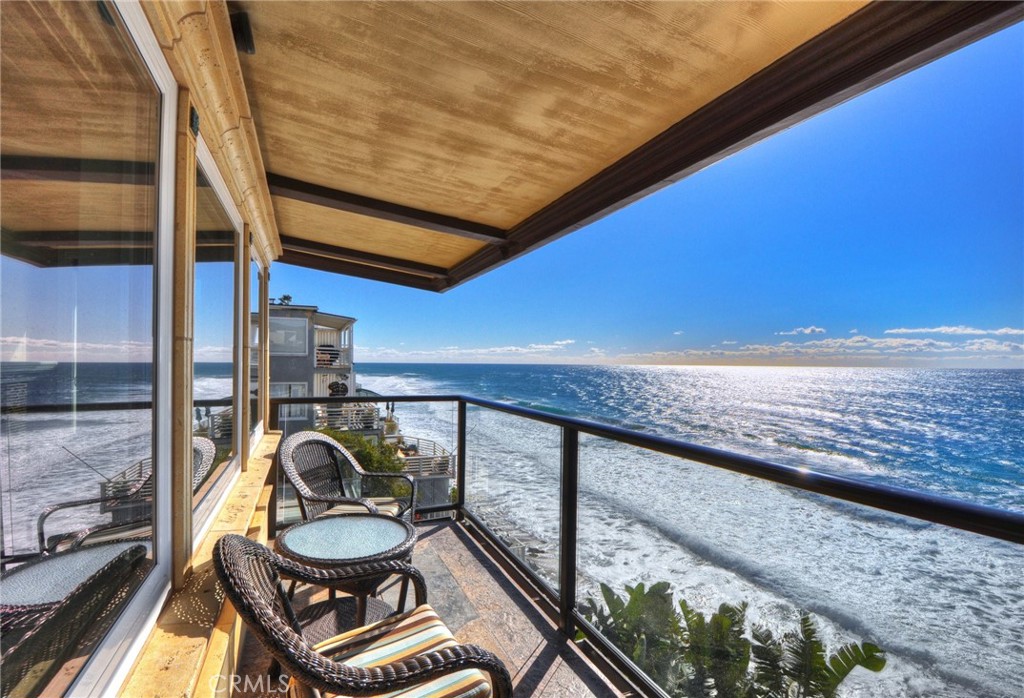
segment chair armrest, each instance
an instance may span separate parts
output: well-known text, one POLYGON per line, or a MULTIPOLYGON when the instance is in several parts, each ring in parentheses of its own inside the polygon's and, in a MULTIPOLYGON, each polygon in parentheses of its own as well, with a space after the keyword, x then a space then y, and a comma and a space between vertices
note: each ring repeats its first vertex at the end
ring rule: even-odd
POLYGON ((123 495, 108 497, 100 497, 77 500, 56 504, 46 508, 41 512, 37 522, 37 531, 39 551, 46 552, 47 548, 45 532, 45 523, 49 516, 60 510, 74 507, 105 503, 114 503, 114 509, 122 504, 127 507, 138 501, 134 496, 134 490, 123 495))
POLYGON ((412 581, 415 594, 415 601, 417 606, 427 603, 427 589, 425 579, 420 571, 408 563, 397 561, 383 561, 326 569, 312 568, 279 555, 275 554, 274 563, 280 575, 302 582, 319 586, 336 588, 348 585, 353 586, 379 578, 385 575, 394 575, 408 578, 412 581))
POLYGON ((53 547, 55 548, 62 541, 69 540, 71 549, 78 548, 87 543, 92 536, 106 532, 115 531, 120 534, 115 540, 140 540, 141 538, 130 535, 133 530, 143 532, 149 529, 151 536, 152 516, 146 516, 122 522, 103 524, 89 528, 61 537, 53 547))
POLYGON ((465 669, 478 669, 490 675, 494 698, 512 698, 512 685, 510 675, 501 660, 491 652, 476 645, 460 644, 392 663, 369 668, 361 668, 339 663, 304 647, 283 662, 297 679, 317 689, 335 693, 365 695, 388 692, 418 684, 465 669))
POLYGON ((333 497, 319 496, 305 497, 302 498, 310 502, 321 502, 335 504, 347 504, 360 505, 366 508, 368 512, 373 514, 380 513, 375 504, 367 499, 361 498, 360 499, 344 497, 333 497))
POLYGON ((398 516, 401 517, 405 512, 413 509, 415 505, 417 490, 416 480, 410 476, 400 473, 365 472, 361 477, 365 478, 390 479, 400 479, 406 482, 410 487, 409 505, 403 508, 399 511, 398 516))

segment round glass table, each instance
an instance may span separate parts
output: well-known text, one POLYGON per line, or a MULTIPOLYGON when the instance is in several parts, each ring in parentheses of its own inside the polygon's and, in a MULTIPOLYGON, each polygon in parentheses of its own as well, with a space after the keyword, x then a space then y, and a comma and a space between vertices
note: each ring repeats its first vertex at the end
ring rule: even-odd
MULTIPOLYGON (((417 538, 416 530, 410 523, 386 514, 352 513, 327 516, 296 524, 285 530, 275 541, 275 549, 284 556, 308 566, 327 569, 384 561, 409 560, 417 538)), ((385 574, 357 583, 339 583, 336 587, 328 585, 332 592, 337 588, 353 595, 357 600, 357 621, 361 626, 366 620, 367 597, 376 594, 379 587, 391 574, 385 574)), ((404 607, 407 585, 407 580, 402 583, 398 608, 404 607)))

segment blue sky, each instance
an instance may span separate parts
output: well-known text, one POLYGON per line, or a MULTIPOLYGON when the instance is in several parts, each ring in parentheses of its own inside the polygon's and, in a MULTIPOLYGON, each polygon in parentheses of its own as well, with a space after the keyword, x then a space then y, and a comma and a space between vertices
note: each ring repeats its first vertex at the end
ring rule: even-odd
POLYGON ((358 318, 356 361, 471 361, 986 366, 1024 366, 1024 28, 1018 25, 881 87, 742 152, 601 221, 442 295, 281 265, 273 266, 270 295, 291 294, 295 302, 358 318))
MULTIPOLYGON (((356 361, 676 363, 1024 367, 1024 26, 1019 24, 764 141, 634 205, 446 293, 437 294, 274 263, 270 296, 292 295, 293 302, 356 318, 356 361)), ((5 300, 0 338, 3 360, 27 344, 29 360, 70 360, 72 316, 78 306, 78 360, 146 360, 150 354, 151 275, 148 267, 35 269, 4 257, 0 265, 5 300)), ((196 360, 224 360, 230 353, 230 271, 201 264, 197 294, 196 360)))

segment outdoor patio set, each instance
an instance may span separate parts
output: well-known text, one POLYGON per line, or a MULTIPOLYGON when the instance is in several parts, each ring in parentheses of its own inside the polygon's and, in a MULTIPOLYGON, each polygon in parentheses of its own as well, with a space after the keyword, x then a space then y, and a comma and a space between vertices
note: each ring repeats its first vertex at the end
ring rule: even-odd
MULTIPOLYGON (((484 648, 458 642, 428 602, 425 578, 410 562, 417 535, 413 524, 417 483, 405 474, 366 472, 348 450, 331 438, 316 432, 299 432, 282 441, 276 458, 295 491, 302 520, 276 537, 274 550, 239 535, 226 535, 217 542, 213 555, 214 568, 226 595, 250 631, 272 657, 269 675, 288 677, 291 696, 372 695, 463 698, 512 696, 511 677, 500 659, 484 648), (296 608, 293 601, 296 585, 312 585, 325 589, 324 599, 296 608), (378 597, 379 589, 399 587, 396 609, 378 597)), ((28 559, 5 561, 20 564, 2 573, 2 696, 37 695, 70 658, 111 624, 148 569, 149 520, 112 516, 112 523, 46 537, 45 522, 56 510, 93 504, 121 512, 151 498, 151 472, 116 497, 63 503, 43 511, 38 524, 40 552, 28 559)), ((214 459, 212 450, 197 437, 194 471, 208 470, 214 459)))

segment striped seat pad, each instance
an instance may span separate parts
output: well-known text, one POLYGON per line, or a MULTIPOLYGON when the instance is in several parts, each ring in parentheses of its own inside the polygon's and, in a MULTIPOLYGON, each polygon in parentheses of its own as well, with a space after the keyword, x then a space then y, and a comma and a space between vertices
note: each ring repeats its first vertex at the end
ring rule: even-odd
MULTIPOLYGON (((366 498, 377 507, 380 513, 396 516, 401 509, 403 502, 397 499, 388 497, 371 497, 366 498)), ((339 504, 320 515, 322 516, 349 513, 367 513, 367 509, 361 505, 355 504, 339 504)))
MULTIPOLYGON (((361 668, 380 666, 456 645, 456 640, 432 608, 425 604, 410 612, 392 617, 363 628, 351 630, 317 644, 314 649, 338 662, 361 668)), ((382 698, 486 698, 491 696, 490 684, 485 674, 478 669, 468 669, 445 675, 425 683, 382 694, 382 698)))

